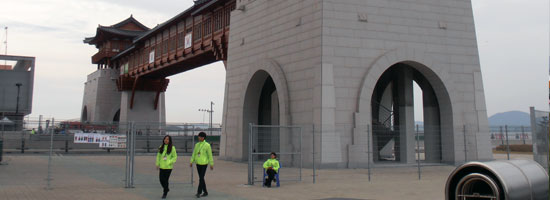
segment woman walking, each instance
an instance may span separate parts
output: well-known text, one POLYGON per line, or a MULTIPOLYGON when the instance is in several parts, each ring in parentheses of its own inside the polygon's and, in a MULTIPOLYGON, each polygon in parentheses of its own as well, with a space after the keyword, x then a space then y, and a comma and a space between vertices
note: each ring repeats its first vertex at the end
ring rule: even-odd
POLYGON ((177 158, 176 148, 173 146, 171 137, 167 134, 163 139, 163 144, 159 147, 156 159, 156 167, 159 172, 159 179, 161 184, 163 188, 163 192, 162 199, 165 199, 169 190, 169 178, 173 168, 174 163, 176 162, 177 158))
POLYGON ((199 176, 199 184, 197 192, 195 195, 198 198, 208 196, 208 194, 204 177, 206 172, 207 166, 210 165, 210 169, 213 170, 213 161, 212 152, 210 144, 205 141, 206 135, 204 132, 200 132, 198 135, 199 142, 195 144, 194 150, 190 162, 190 166, 191 168, 193 163, 196 163, 197 169, 199 176))

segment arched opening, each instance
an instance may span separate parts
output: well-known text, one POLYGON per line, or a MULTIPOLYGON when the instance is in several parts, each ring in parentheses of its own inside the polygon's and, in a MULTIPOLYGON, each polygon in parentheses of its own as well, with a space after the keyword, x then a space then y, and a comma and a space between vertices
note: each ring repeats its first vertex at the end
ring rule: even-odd
POLYGON ((441 116, 438 98, 434 89, 431 84, 423 73, 416 68, 421 67, 427 67, 403 62, 393 65, 382 73, 374 89, 371 100, 372 111, 373 141, 374 161, 380 162, 387 161, 410 163, 418 160, 428 162, 442 162, 441 133, 441 116))
POLYGON ((88 107, 84 106, 81 116, 81 120, 82 122, 86 122, 88 121, 87 112, 87 108, 88 107))
POLYGON ((250 147, 249 142, 252 130, 252 152, 278 152, 280 144, 279 132, 276 128, 270 127, 260 127, 253 130, 250 129, 250 124, 263 125, 280 125, 280 115, 279 96, 274 82, 271 76, 265 71, 259 69, 252 77, 248 85, 245 96, 243 107, 243 159, 247 160, 250 147))
POLYGON ((120 120, 120 109, 118 109, 113 118, 113 122, 119 122, 120 120))

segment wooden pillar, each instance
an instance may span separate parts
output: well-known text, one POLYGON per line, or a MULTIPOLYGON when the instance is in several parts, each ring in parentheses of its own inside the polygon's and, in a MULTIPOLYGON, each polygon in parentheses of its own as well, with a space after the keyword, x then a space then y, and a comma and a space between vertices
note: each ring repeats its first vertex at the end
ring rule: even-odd
POLYGON ((205 15, 201 14, 201 21, 200 25, 201 27, 200 26, 201 33, 200 35, 201 39, 200 48, 201 50, 203 49, 204 37, 205 33, 204 26, 205 28, 204 21, 204 16, 205 15))

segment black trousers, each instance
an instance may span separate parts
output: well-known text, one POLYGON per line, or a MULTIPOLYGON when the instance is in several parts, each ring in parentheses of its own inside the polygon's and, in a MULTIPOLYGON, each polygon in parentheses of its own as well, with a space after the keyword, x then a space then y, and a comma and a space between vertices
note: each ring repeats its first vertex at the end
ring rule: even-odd
POLYGON ((159 179, 161 184, 163 188, 163 192, 166 193, 169 191, 169 179, 172 169, 159 169, 159 179))
POLYGON ((206 193, 204 194, 208 193, 207 190, 206 186, 205 179, 204 179, 207 168, 208 165, 200 165, 196 164, 199 177, 199 184, 197 192, 197 194, 206 193))
POLYGON ((268 178, 265 184, 267 185, 265 186, 271 186, 271 183, 274 179, 275 174, 276 174, 275 170, 271 169, 267 169, 266 172, 266 173, 268 176, 268 178))

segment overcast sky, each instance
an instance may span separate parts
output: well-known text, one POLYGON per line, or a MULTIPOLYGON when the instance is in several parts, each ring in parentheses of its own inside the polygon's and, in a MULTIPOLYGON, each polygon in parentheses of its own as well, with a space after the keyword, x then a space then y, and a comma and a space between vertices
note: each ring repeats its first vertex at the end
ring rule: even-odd
MULTIPOLYGON (((6 37, 3 27, 8 27, 8 54, 31 56, 36 57, 34 96, 32 119, 42 115, 59 119, 71 119, 80 117, 84 85, 87 75, 97 69, 91 62, 91 56, 97 52, 96 47, 82 43, 83 38, 94 36, 98 24, 111 25, 127 18, 132 14, 139 21, 151 28, 167 20, 188 8, 192 5, 192 0, 162 0, 156 1, 142 0, 20 0, 18 1, 3 1, 1 5, 0 20, 1 34, 0 53, 4 53, 4 41, 6 37)), ((548 0, 472 0, 488 114, 490 116, 496 113, 516 110, 528 112, 530 105, 540 110, 548 110, 549 50, 549 27, 550 21, 548 0)), ((210 107, 210 101, 214 101, 214 123, 221 123, 225 77, 225 69, 220 62, 170 77, 170 82, 166 94, 167 122, 208 122, 208 116, 197 109, 210 107)))

